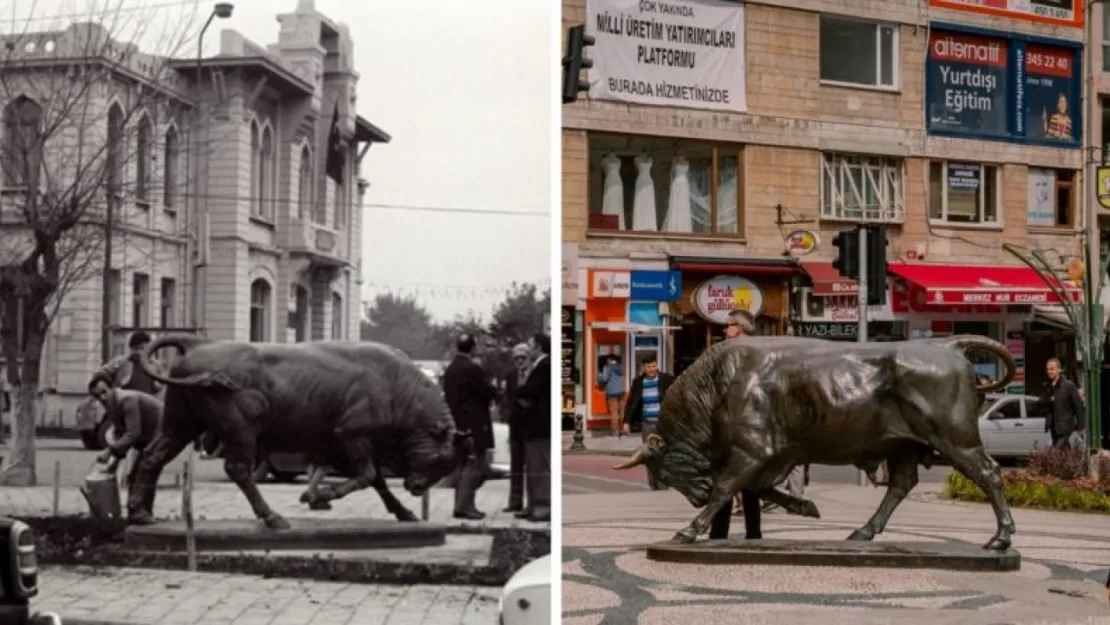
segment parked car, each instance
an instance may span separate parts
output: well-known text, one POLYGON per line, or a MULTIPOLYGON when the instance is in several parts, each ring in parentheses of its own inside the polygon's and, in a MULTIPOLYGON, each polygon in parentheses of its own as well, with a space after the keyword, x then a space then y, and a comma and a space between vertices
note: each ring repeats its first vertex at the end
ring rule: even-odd
POLYGON ((551 625, 551 596, 552 592, 551 575, 552 557, 548 554, 530 562, 515 573, 505 585, 499 603, 499 625, 551 625))
POLYGON ((978 423, 981 438, 988 454, 997 459, 1010 460, 1027 460, 1036 446, 1051 445, 1051 435, 1045 431, 1045 420, 1048 414, 1049 407, 1042 408, 1037 406, 1038 397, 1022 395, 988 394, 978 423))
POLYGON ((38 570, 34 534, 30 527, 18 520, 0 516, 0 580, 0 623, 7 625, 62 625, 62 619, 53 613, 31 613, 30 600, 38 594, 38 570))
MULTIPOLYGON (((302 453, 271 453, 268 458, 257 460, 254 475, 255 481, 262 481, 268 477, 277 482, 290 483, 307 474, 308 462, 302 453)), ((508 479, 510 471, 510 458, 508 424, 494 422, 493 427, 495 447, 493 451, 487 479, 508 479)), ((222 449, 218 447, 213 453, 207 454, 206 457, 213 458, 220 457, 222 449)), ((387 468, 382 467, 388 478, 392 477, 387 468)))

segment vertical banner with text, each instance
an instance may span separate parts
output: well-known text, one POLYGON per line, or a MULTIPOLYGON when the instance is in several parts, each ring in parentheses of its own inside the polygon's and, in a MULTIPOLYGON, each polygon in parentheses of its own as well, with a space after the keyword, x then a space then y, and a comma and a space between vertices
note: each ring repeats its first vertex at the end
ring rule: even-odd
POLYGON ((595 64, 589 73, 590 98, 651 105, 740 112, 746 112, 746 80, 743 3, 715 0, 587 0, 586 31, 596 42, 587 52, 595 64))

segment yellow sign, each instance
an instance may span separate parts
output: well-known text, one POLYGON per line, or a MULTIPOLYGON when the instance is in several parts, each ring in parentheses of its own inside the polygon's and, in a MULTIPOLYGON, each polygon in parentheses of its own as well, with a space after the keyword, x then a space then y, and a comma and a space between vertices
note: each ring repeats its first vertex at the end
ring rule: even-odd
POLYGON ((733 296, 733 309, 745 311, 751 313, 753 312, 753 302, 756 298, 752 288, 741 286, 734 289, 733 296))
POLYGON ((1110 210, 1110 166, 1099 166, 1096 171, 1097 199, 1100 206, 1104 209, 1110 210))
POLYGON ((1066 271, 1069 278, 1078 285, 1082 285, 1085 272, 1085 265, 1083 261, 1079 259, 1073 259, 1066 265, 1066 271))

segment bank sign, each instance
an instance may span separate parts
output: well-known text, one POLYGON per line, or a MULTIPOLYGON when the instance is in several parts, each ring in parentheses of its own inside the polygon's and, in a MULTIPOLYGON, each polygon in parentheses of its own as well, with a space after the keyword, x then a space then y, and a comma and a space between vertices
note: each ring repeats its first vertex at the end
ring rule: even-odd
POLYGON ((932 23, 930 31, 926 80, 927 130, 929 134, 1030 143, 1066 147, 1079 146, 1081 139, 1081 45, 1076 42, 1038 38, 945 24, 932 23))

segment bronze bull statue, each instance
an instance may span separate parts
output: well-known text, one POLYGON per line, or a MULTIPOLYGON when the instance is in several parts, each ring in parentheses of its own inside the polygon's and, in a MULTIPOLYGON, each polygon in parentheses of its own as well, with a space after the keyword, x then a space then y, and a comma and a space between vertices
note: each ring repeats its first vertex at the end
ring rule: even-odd
POLYGON ((785 503, 791 511, 817 517, 813 504, 774 489, 799 464, 854 465, 873 475, 875 468, 885 459, 889 470, 889 487, 876 513, 848 539, 867 541, 882 532, 895 509, 918 482, 918 463, 929 465, 935 451, 986 492, 997 520, 997 531, 984 548, 1006 550, 1016 529, 1003 490, 1000 468, 983 449, 978 427, 978 409, 983 393, 1002 389, 1012 381, 1017 366, 1003 344, 981 336, 961 335, 947 338, 885 343, 853 344, 788 337, 756 337, 727 341, 713 346, 673 383, 663 401, 656 434, 617 470, 643 465, 659 480, 677 489, 696 507, 704 508, 673 540, 688 544, 707 531, 715 514, 743 489, 753 489, 763 499, 785 503), (1004 377, 988 386, 977 387, 975 372, 964 351, 985 351, 998 357, 1007 368, 1004 377))
POLYGON ((312 493, 312 499, 334 499, 371 486, 378 492, 389 511, 402 521, 414 521, 418 518, 390 493, 381 470, 382 463, 404 479, 405 488, 417 497, 454 469, 467 452, 469 439, 459 432, 439 391, 407 356, 390 346, 368 342, 356 343, 325 342, 277 344, 207 341, 191 335, 162 335, 145 349, 139 364, 153 378, 167 385, 161 432, 144 456, 128 502, 129 523, 151 524, 155 484, 166 463, 204 433, 214 434, 224 449, 225 470, 247 498, 256 516, 271 528, 287 528, 290 524, 266 504, 251 476, 256 458, 275 452, 302 453, 320 463, 349 467, 355 476, 334 488, 312 493), (150 355, 164 348, 176 348, 181 354, 165 375, 155 370, 150 355))

